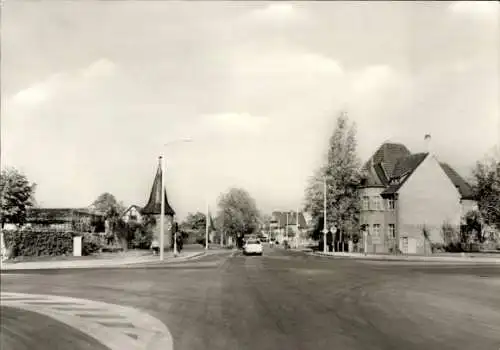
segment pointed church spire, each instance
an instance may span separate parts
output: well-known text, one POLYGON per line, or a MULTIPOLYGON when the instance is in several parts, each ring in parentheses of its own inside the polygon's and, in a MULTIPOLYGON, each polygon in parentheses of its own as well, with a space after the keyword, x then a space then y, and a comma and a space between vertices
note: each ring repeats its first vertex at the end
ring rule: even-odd
MULTIPOLYGON (((162 157, 159 157, 159 163, 158 168, 151 191, 148 203, 146 205, 143 210, 143 214, 154 214, 158 215, 161 214, 161 184, 162 170, 161 163, 162 157)), ((175 213, 168 202, 166 190, 164 191, 165 201, 165 210, 164 215, 175 215, 175 213)))

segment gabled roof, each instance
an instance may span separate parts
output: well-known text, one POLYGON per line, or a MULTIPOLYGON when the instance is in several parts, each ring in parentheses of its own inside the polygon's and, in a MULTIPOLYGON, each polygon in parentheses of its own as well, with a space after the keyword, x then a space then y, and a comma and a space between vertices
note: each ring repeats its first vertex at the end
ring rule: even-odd
POLYGON ((440 163, 441 167, 453 183, 458 190, 460 194, 462 199, 475 199, 474 193, 472 187, 450 166, 446 163, 440 163))
MULTIPOLYGON (((404 145, 395 143, 384 143, 365 164, 362 170, 366 175, 361 187, 385 187, 386 189, 380 194, 384 197, 397 193, 397 192, 426 157, 429 153, 421 153, 411 154, 404 145)), ((459 192, 462 199, 475 199, 472 187, 450 166, 445 163, 438 163, 459 192)))
POLYGON ((423 161, 427 157, 428 153, 419 153, 400 158, 395 165, 389 181, 389 186, 381 194, 383 197, 387 195, 396 193, 402 186, 415 170, 423 161))
POLYGON ((124 211, 123 212, 121 215, 122 216, 124 215, 133 208, 135 208, 141 215, 142 213, 143 208, 137 205, 132 205, 130 206, 124 211))
MULTIPOLYGON (((149 200, 145 207, 144 207, 141 214, 161 214, 161 194, 162 190, 161 181, 162 173, 161 164, 159 164, 152 188, 149 200)), ((164 215, 170 215, 172 216, 176 214, 168 202, 167 194, 165 189, 164 194, 165 206, 164 215)))
POLYGON ((365 164, 361 170, 365 174, 365 178, 363 182, 363 186, 368 187, 385 187, 388 185, 388 181, 399 159, 411 155, 410 151, 403 144, 395 143, 389 143, 385 142, 379 148, 365 164))

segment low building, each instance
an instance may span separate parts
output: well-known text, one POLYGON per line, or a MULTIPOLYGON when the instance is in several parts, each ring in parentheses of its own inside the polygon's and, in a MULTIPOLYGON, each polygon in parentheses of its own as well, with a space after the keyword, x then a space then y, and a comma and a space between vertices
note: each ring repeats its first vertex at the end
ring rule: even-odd
POLYGON ((26 223, 23 228, 42 229, 64 231, 74 231, 89 232, 102 231, 98 228, 104 228, 104 216, 102 215, 90 212, 88 209, 80 208, 29 208, 27 211, 26 223))
POLYGON ((371 253, 385 253, 399 251, 410 254, 430 252, 432 243, 442 243, 444 239, 442 229, 445 224, 459 231, 465 215, 469 210, 478 208, 471 187, 450 165, 439 161, 432 151, 430 145, 430 135, 426 135, 427 148, 425 152, 412 154, 404 145, 396 143, 384 143, 363 166, 363 176, 360 192, 361 202, 360 223, 366 233, 367 241, 367 251, 371 253))
POLYGON ((121 216, 121 218, 124 222, 128 223, 129 222, 133 222, 142 223, 143 219, 142 208, 136 205, 132 205, 126 209, 121 216))

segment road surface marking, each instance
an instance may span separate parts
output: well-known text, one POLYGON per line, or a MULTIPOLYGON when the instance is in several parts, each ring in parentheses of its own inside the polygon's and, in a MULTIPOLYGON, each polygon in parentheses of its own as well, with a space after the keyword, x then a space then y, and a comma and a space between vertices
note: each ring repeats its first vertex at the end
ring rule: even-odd
POLYGON ((1 292, 0 297, 1 305, 18 308, 46 315, 77 329, 91 336, 112 350, 173 350, 173 345, 172 337, 168 329, 161 321, 142 311, 129 307, 83 299, 59 296, 1 292))

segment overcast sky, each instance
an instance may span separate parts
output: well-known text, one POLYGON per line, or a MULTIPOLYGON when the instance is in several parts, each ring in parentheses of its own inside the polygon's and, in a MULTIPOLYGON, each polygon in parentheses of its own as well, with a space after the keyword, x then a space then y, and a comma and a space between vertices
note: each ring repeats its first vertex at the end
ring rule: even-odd
POLYGON ((297 3, 233 2, 91 1, 5 1, 2 12, 2 166, 16 166, 38 185, 36 198, 44 207, 80 207, 89 205, 101 192, 108 191, 127 204, 146 204, 163 143, 190 136, 194 142, 163 148, 167 158, 167 189, 172 206, 181 215, 205 208, 206 199, 213 206, 219 193, 231 186, 244 187, 252 194, 263 211, 294 209, 301 203, 307 179, 323 159, 336 116, 343 107, 358 125, 359 155, 365 161, 385 140, 405 143, 413 152, 424 151, 423 136, 430 132, 435 153, 464 173, 500 140, 499 9, 496 2, 415 2, 301 2, 297 3))

